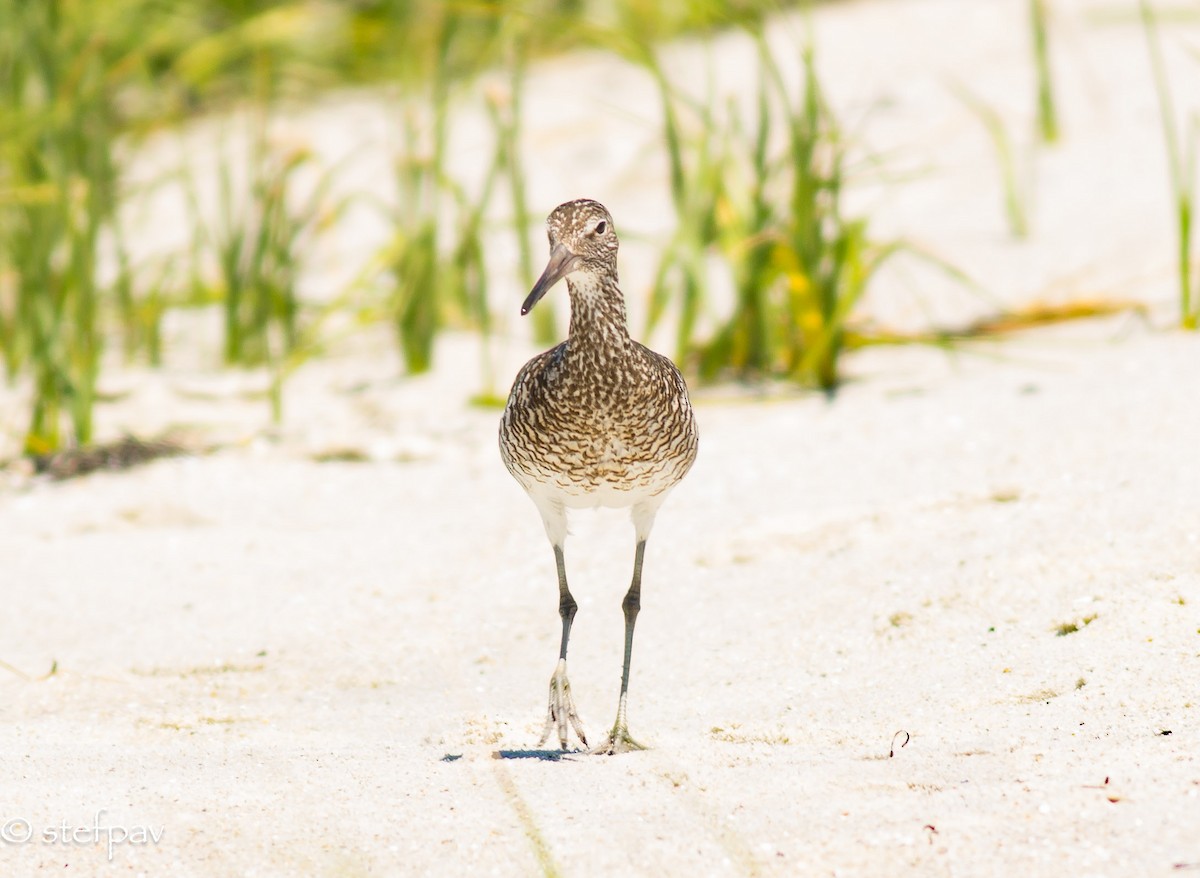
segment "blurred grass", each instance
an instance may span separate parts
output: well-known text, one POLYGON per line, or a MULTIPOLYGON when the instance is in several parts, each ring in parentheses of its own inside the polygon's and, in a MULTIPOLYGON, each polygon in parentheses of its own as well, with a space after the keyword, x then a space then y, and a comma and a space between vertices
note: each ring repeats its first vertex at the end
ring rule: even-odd
POLYGON ((1041 141, 1048 144, 1056 142, 1060 135, 1057 106, 1054 90, 1049 48, 1048 0, 1030 0, 1030 23, 1036 78, 1037 100, 1037 130, 1041 141))
POLYGON ((113 146, 120 124, 112 88, 128 62, 127 46, 103 40, 95 29, 103 25, 95 9, 55 0, 40 3, 0 0, 0 18, 5 24, 0 42, 0 269, 0 336, 9 378, 26 369, 32 376, 34 396, 24 444, 26 453, 39 454, 56 449, 68 433, 84 443, 92 435, 92 413, 103 338, 98 315, 103 290, 98 286, 97 265, 100 236, 111 226, 119 189, 113 146))
MULTIPOLYGON (((480 227, 494 184, 496 169, 494 161, 481 193, 472 203, 447 175, 445 165, 449 134, 449 94, 458 63, 456 47, 461 34, 475 28, 471 20, 451 10, 442 18, 433 44, 436 52, 430 77, 417 88, 418 100, 405 109, 402 123, 405 149, 394 161, 398 200, 390 222, 395 230, 385 260, 392 278, 394 292, 388 307, 408 373, 418 374, 432 366, 436 334, 448 322, 474 322, 475 328, 487 330, 486 283, 480 227), (452 241, 447 245, 442 215, 449 207, 456 215, 451 227, 452 241)), ((419 47, 405 42, 399 54, 419 53, 419 47)))
POLYGON ((644 47, 639 57, 659 82, 678 229, 659 266, 649 314, 651 329, 677 300, 677 358, 704 379, 777 377, 830 390, 838 385, 847 319, 879 267, 908 246, 901 241, 878 241, 869 235, 867 218, 848 216, 842 206, 847 147, 837 121, 823 97, 811 42, 800 50, 802 69, 799 83, 787 82, 760 30, 755 29, 759 83, 753 119, 743 120, 733 108, 719 117, 708 102, 689 101, 670 85, 651 48, 644 47), (730 266, 734 290, 733 308, 707 336, 700 334, 700 314, 712 310, 705 262, 714 254, 730 266))
MULTIPOLYGON (((157 364, 163 359, 161 320, 172 307, 214 305, 223 315, 222 357, 226 363, 267 369, 273 415, 282 415, 284 381, 306 358, 318 355, 335 311, 351 315, 351 327, 373 319, 390 321, 407 372, 431 368, 438 334, 447 326, 476 330, 486 346, 492 330, 483 242, 502 195, 508 196, 503 232, 514 234, 519 270, 530 283, 536 271, 530 237, 541 223, 527 202, 520 127, 525 73, 530 59, 584 45, 618 52, 649 70, 661 96, 661 126, 678 226, 658 265, 649 310, 651 326, 673 315, 680 361, 701 378, 773 376, 830 389, 838 383, 848 317, 880 265, 909 246, 871 237, 867 217, 846 215, 841 198, 847 177, 845 139, 822 94, 811 44, 802 50, 802 76, 788 82, 760 36, 762 19, 780 6, 769 0, 623 0, 605 5, 576 0, 463 0, 447 3, 382 0, 0 0, 0 354, 8 381, 26 380, 33 391, 24 445, 30 455, 90 441, 102 355, 108 341, 119 337, 125 357, 157 364), (358 83, 394 85, 402 145, 394 159, 391 236, 344 290, 332 290, 322 306, 305 305, 296 286, 312 246, 345 203, 328 204, 339 169, 317 167, 312 153, 271 143, 266 121, 281 109, 327 89, 358 83), (202 180, 196 166, 184 166, 143 187, 186 181, 193 206, 187 251, 134 265, 118 209, 131 193, 118 155, 135 155, 140 137, 204 114, 257 120, 242 154, 228 142, 213 174, 202 180), (759 39, 757 104, 745 117, 708 99, 685 96, 661 65, 655 44, 680 34, 740 27, 759 39), (492 141, 481 182, 468 186, 447 172, 454 102, 487 84, 485 105, 492 141), (721 311, 708 288, 714 262, 727 267, 735 289, 732 307, 721 311), (211 215, 199 209, 200 189, 217 195, 211 215), (190 289, 178 276, 191 265, 190 289)), ((1179 209, 1183 322, 1197 323, 1189 272, 1192 190, 1178 139, 1163 109, 1179 209)), ((1030 0, 1043 136, 1049 139, 1054 118, 1043 0, 1030 0)), ((545 305, 535 312, 535 336, 548 345, 557 335, 554 313, 545 305)), ((481 398, 494 396, 488 365, 481 398)))
POLYGON ((1015 238, 1024 239, 1029 236, 1029 231, 1027 187, 1022 185, 1016 159, 1016 151, 1001 115, 992 107, 960 83, 952 82, 951 89, 957 98, 977 117, 984 127, 992 144, 1000 174, 1005 214, 1010 232, 1015 238))
MULTIPOLYGON (((663 139, 668 155, 671 197, 676 217, 676 231, 662 253, 655 275, 648 312, 648 332, 653 331, 675 299, 679 299, 676 326, 676 358, 685 364, 694 351, 697 328, 704 304, 709 298, 707 255, 720 242, 721 218, 729 213, 726 178, 734 172, 730 129, 718 122, 711 101, 689 101, 674 90, 651 45, 640 45, 635 57, 654 76, 662 107, 663 139), (692 119, 690 131, 683 126, 685 116, 692 119)), ((711 79, 707 86, 710 96, 713 88, 711 79)))
POLYGON ((266 119, 260 116, 251 122, 252 131, 241 155, 232 137, 222 144, 216 169, 216 215, 207 218, 199 206, 201 181, 191 177, 187 184, 194 234, 191 302, 220 302, 223 321, 223 360, 228 366, 265 367, 275 376, 268 391, 274 420, 282 418, 281 368, 295 353, 300 332, 301 306, 297 288, 305 256, 319 233, 334 222, 344 206, 344 200, 331 203, 328 194, 335 170, 320 169, 315 186, 302 199, 296 195, 296 176, 315 161, 306 147, 276 145, 267 138, 266 119), (202 267, 210 261, 216 264, 215 276, 209 277, 202 267))
POLYGON ((1183 328, 1194 330, 1200 327, 1200 281, 1194 291, 1192 284, 1193 260, 1192 245, 1196 200, 1196 172, 1200 150, 1200 119, 1193 117, 1185 133, 1180 133, 1163 56, 1157 16, 1149 0, 1141 0, 1139 5, 1157 93, 1173 203, 1177 250, 1176 272, 1179 286, 1180 323, 1183 328))
MULTIPOLYGON (((6 378, 29 377, 34 390, 24 449, 34 455, 89 441, 102 351, 107 337, 118 331, 127 357, 162 362, 161 317, 184 297, 173 291, 179 258, 134 267, 116 217, 125 189, 116 152, 139 136, 193 117, 250 105, 263 118, 281 102, 308 99, 315 90, 353 83, 391 81, 425 110, 406 119, 410 150, 396 159, 398 187, 407 194, 385 255, 396 285, 389 307, 408 371, 429 368, 437 331, 447 323, 489 330, 481 221, 497 176, 508 182, 523 272, 534 272, 528 238, 531 222, 519 152, 520 95, 526 59, 589 42, 597 27, 620 26, 651 40, 763 14, 759 2, 622 2, 595 10, 578 0, 431 3, 408 0, 292 0, 0 0, 0 344, 6 378), (452 88, 500 65, 511 70, 508 98, 489 105, 497 144, 484 193, 470 196, 444 172, 447 117, 452 88)), ((218 168, 218 216, 207 221, 194 211, 192 255, 216 253, 214 275, 194 272, 191 302, 218 302, 224 313, 224 359, 231 364, 267 364, 275 370, 273 411, 280 415, 279 383, 296 365, 299 304, 295 284, 315 205, 296 201, 294 177, 309 159, 302 151, 281 155, 267 150, 261 131, 248 158, 249 181, 235 180, 235 161, 218 168)), ((549 342, 556 331, 553 312, 543 307, 536 323, 537 338, 549 342)))

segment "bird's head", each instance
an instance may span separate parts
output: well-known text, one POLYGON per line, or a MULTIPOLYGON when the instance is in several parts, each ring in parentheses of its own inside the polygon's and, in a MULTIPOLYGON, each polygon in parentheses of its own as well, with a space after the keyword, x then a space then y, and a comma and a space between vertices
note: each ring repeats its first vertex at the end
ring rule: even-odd
POLYGON ((579 199, 559 205, 547 218, 547 230, 551 252, 546 268, 523 303, 521 313, 526 315, 557 281, 575 272, 584 272, 599 275, 615 272, 618 242, 611 215, 601 203, 588 199, 579 199))

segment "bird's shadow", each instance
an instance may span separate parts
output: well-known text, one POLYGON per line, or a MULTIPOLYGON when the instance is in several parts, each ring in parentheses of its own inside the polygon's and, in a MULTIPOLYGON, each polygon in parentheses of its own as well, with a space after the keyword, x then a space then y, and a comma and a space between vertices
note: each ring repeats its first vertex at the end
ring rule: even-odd
POLYGON ((551 762, 557 762, 566 759, 573 761, 569 758, 587 754, 583 750, 556 750, 536 749, 534 750, 498 750, 493 753, 493 758, 505 760, 530 759, 551 762))

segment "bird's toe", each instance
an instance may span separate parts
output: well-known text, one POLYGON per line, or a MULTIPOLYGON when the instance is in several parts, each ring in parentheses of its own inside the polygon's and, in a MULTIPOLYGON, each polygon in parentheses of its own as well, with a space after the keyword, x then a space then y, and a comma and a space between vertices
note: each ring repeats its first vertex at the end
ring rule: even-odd
POLYGON ((617 725, 613 729, 603 742, 596 747, 588 751, 591 755, 612 755, 649 749, 635 740, 630 735, 626 726, 617 725))
POLYGON ((542 747, 549 738, 552 731, 556 731, 561 749, 565 751, 569 749, 569 732, 573 728, 584 749, 588 747, 585 731, 581 720, 574 705, 564 659, 560 661, 549 685, 549 702, 546 720, 538 746, 542 747))

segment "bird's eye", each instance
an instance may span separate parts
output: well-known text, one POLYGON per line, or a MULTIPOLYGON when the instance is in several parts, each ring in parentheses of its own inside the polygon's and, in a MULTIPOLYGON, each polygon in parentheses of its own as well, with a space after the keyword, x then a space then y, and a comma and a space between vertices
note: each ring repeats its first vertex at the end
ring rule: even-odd
POLYGON ((607 229, 607 225, 606 221, 601 220, 595 227, 595 233, 601 235, 605 234, 607 229))

